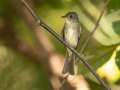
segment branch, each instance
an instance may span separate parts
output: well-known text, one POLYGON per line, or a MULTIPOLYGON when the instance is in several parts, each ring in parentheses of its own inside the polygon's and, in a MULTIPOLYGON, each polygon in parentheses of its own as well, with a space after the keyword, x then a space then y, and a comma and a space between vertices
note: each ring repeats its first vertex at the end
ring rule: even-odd
POLYGON ((80 51, 80 53, 83 53, 86 47, 87 46, 90 39, 97 29, 99 25, 101 19, 103 15, 108 4, 110 0, 107 0, 107 1, 104 6, 97 21, 94 28, 93 29, 89 34, 87 38, 85 40, 85 42, 84 42, 80 51))
POLYGON ((107 86, 107 85, 99 76, 91 66, 88 62, 85 61, 87 61, 85 57, 77 52, 74 48, 72 48, 64 41, 62 37, 58 34, 51 28, 40 19, 39 18, 35 13, 30 7, 24 0, 21 0, 21 1, 26 8, 31 14, 34 18, 37 24, 44 28, 46 30, 51 34, 57 39, 65 46, 71 50, 81 61, 91 72, 97 79, 100 83, 103 87, 104 86, 105 89, 107 90, 111 90, 110 87, 107 86))

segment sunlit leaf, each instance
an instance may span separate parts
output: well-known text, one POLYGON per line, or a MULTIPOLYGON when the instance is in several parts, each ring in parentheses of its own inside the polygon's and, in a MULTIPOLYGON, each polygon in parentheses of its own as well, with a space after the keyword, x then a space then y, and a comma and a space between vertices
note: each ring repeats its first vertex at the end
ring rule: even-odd
POLYGON ((108 61, 99 68, 98 67, 97 72, 101 77, 105 78, 111 83, 115 82, 120 79, 120 71, 117 64, 115 63, 116 61, 116 57, 118 59, 119 58, 118 55, 119 55, 118 50, 120 50, 120 49, 119 45, 113 53, 109 60, 110 61, 108 61))

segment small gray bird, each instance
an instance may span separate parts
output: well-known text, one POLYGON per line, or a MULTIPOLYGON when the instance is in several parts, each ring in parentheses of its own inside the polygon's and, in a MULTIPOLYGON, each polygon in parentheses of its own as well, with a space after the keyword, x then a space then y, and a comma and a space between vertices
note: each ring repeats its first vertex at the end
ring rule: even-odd
MULTIPOLYGON (((76 49, 77 46, 80 39, 80 32, 81 32, 79 20, 78 16, 76 12, 70 12, 61 17, 65 18, 65 22, 64 27, 62 31, 63 39, 67 42, 69 46, 76 49)), ((76 73, 74 71, 74 65, 75 59, 74 61, 75 57, 74 54, 67 48, 66 60, 65 61, 62 72, 64 74, 68 73, 72 74, 76 73)))

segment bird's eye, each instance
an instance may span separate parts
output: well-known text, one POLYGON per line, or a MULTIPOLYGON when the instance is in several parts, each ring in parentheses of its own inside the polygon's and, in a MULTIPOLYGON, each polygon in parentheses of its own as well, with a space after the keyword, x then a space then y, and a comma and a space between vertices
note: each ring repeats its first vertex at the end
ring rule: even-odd
POLYGON ((70 15, 71 20, 73 17, 73 15, 70 15))

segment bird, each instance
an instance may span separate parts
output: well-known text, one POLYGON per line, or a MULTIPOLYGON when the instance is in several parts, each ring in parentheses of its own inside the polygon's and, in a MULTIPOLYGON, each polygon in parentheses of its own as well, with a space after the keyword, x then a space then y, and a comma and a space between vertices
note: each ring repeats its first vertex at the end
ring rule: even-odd
MULTIPOLYGON (((63 17, 65 21, 62 31, 62 36, 64 41, 67 42, 68 45, 73 48, 76 49, 80 40, 80 35, 81 29, 79 20, 78 16, 76 12, 69 12, 67 13, 63 16, 61 17, 63 17)), ((62 74, 64 74, 68 73, 72 75, 73 74, 75 74, 75 65, 74 67, 75 59, 74 61, 75 57, 75 56, 71 50, 67 48, 66 52, 66 56, 62 71, 62 74)))

